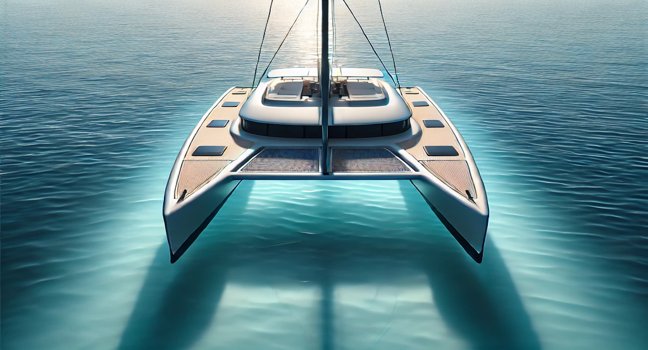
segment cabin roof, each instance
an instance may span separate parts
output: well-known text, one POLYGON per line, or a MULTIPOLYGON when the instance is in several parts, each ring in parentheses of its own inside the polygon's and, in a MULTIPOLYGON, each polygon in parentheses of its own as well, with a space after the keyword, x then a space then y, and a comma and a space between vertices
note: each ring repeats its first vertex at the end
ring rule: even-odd
MULTIPOLYGON (((330 99, 331 108, 329 112, 329 125, 375 125, 402 121, 411 118, 411 112, 404 100, 393 87, 382 80, 372 78, 366 81, 351 80, 349 96, 342 96, 332 95, 330 99)), ((321 101, 319 96, 304 97, 300 95, 298 89, 292 89, 292 83, 298 88, 303 81, 285 81, 279 78, 275 78, 260 83, 243 105, 239 113, 240 117, 253 122, 284 125, 320 125, 320 113, 319 108, 321 101), (291 89, 287 89, 279 94, 277 89, 273 91, 272 87, 279 83, 290 85, 291 89)))

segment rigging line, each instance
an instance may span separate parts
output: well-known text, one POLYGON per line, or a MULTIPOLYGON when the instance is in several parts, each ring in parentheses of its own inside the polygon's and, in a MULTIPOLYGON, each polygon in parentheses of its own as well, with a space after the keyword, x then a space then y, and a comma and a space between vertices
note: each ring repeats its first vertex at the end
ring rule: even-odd
POLYGON ((355 21, 358 25, 363 34, 370 46, 376 56, 382 65, 386 72, 394 83, 395 85, 396 81, 392 75, 387 68, 384 62, 381 58, 373 45, 370 40, 364 29, 357 18, 354 13, 351 9, 346 0, 342 0, 351 14, 355 21))
POLYGON ((333 44, 333 48, 331 58, 331 63, 333 67, 334 68, 335 68, 336 48, 336 27, 335 6, 335 0, 331 0, 332 10, 332 20, 333 44))
POLYGON ((302 7, 286 34, 282 40, 279 46, 268 63, 268 65, 260 76, 259 80, 259 84, 260 82, 267 72, 270 67, 270 66, 280 50, 294 27, 310 0, 306 0, 304 5, 302 7))
POLYGON ((395 59, 388 31, 385 20, 381 3, 381 0, 378 0, 379 7, 381 16, 387 39, 389 48, 391 54, 394 70, 394 74, 396 78, 398 89, 400 92, 401 87, 397 71, 397 68, 395 59))
POLYGON ((315 20, 316 26, 316 57, 317 63, 318 79, 319 81, 320 63, 320 57, 319 32, 320 12, 320 1, 322 1, 323 0, 318 0, 317 4, 316 5, 317 8, 316 13, 316 22, 315 20))
POLYGON ((261 56, 263 46, 268 26, 272 11, 274 0, 271 0, 267 17, 265 25, 261 42, 258 53, 257 62, 256 62, 254 74, 252 84, 253 89, 255 84, 255 83, 261 56))

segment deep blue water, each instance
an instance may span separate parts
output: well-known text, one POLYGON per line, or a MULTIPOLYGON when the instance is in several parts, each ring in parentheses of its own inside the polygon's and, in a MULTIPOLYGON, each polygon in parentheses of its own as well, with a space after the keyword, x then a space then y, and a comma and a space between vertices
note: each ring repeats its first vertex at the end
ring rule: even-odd
MULTIPOLYGON (((186 255, 176 264, 170 266, 161 213, 163 193, 169 171, 186 136, 213 101, 232 85, 250 85, 268 1, 148 0, 133 1, 7 0, 0 1, 1 254, 1 348, 6 349, 141 349, 147 348, 290 349, 647 349, 648 343, 648 150, 648 4, 644 1, 383 1, 402 82, 423 87, 455 122, 474 154, 489 194, 491 217, 483 264, 477 266, 462 250, 407 181, 339 182, 260 181, 243 183, 186 255)), ((337 64, 378 68, 379 64, 343 7, 338 7, 337 64)), ((315 61, 315 7, 313 2, 273 66, 313 66, 315 61)), ((375 1, 349 0, 384 57, 388 56, 375 1)), ((266 63, 301 4, 278 0, 264 59, 266 63)))

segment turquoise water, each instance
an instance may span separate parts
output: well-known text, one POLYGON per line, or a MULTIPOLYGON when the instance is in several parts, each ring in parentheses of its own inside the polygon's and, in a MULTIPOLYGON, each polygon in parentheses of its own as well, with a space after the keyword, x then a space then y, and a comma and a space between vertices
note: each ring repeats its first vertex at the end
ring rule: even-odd
MULTIPOLYGON (((5 0, 0 3, 0 53, 2 293, 1 344, 2 349, 181 349, 645 349, 648 345, 648 187, 648 4, 644 1, 383 1, 403 84, 423 87, 452 119, 472 149, 487 188, 492 213, 483 264, 477 265, 465 254, 409 183, 394 181, 358 182, 243 182, 212 223, 178 263, 170 266, 161 213, 164 186, 177 152, 202 113, 230 86, 250 84, 268 1, 127 1, 5 0)), ((347 14, 338 6, 338 63, 356 66, 379 66, 347 14)), ((274 66, 314 65, 314 2, 274 66)), ((375 2, 350 1, 384 57, 388 55, 375 2)), ((265 57, 270 56, 300 5, 279 0, 265 57)))

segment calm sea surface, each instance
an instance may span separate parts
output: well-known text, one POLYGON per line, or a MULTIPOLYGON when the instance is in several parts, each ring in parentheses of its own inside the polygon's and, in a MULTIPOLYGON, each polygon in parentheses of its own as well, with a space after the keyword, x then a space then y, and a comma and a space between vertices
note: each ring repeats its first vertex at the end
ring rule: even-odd
MULTIPOLYGON (((383 1, 402 84, 422 86, 453 120, 471 148, 486 185, 492 212, 483 264, 477 265, 467 256, 407 181, 337 182, 260 181, 243 183, 180 262, 170 265, 161 212, 164 188, 175 157, 183 142, 206 109, 230 86, 250 84, 269 1, 145 0, 118 1, 0 0, 1 292, 1 349, 647 349, 648 345, 648 3, 644 1, 422 1, 383 1)), ((315 0, 311 2, 273 67, 315 66, 315 0)), ((380 67, 343 6, 338 4, 336 65, 380 67)), ((262 63, 269 59, 303 2, 277 0, 262 63)), ((349 0, 385 60, 389 57, 375 1, 349 0)))

